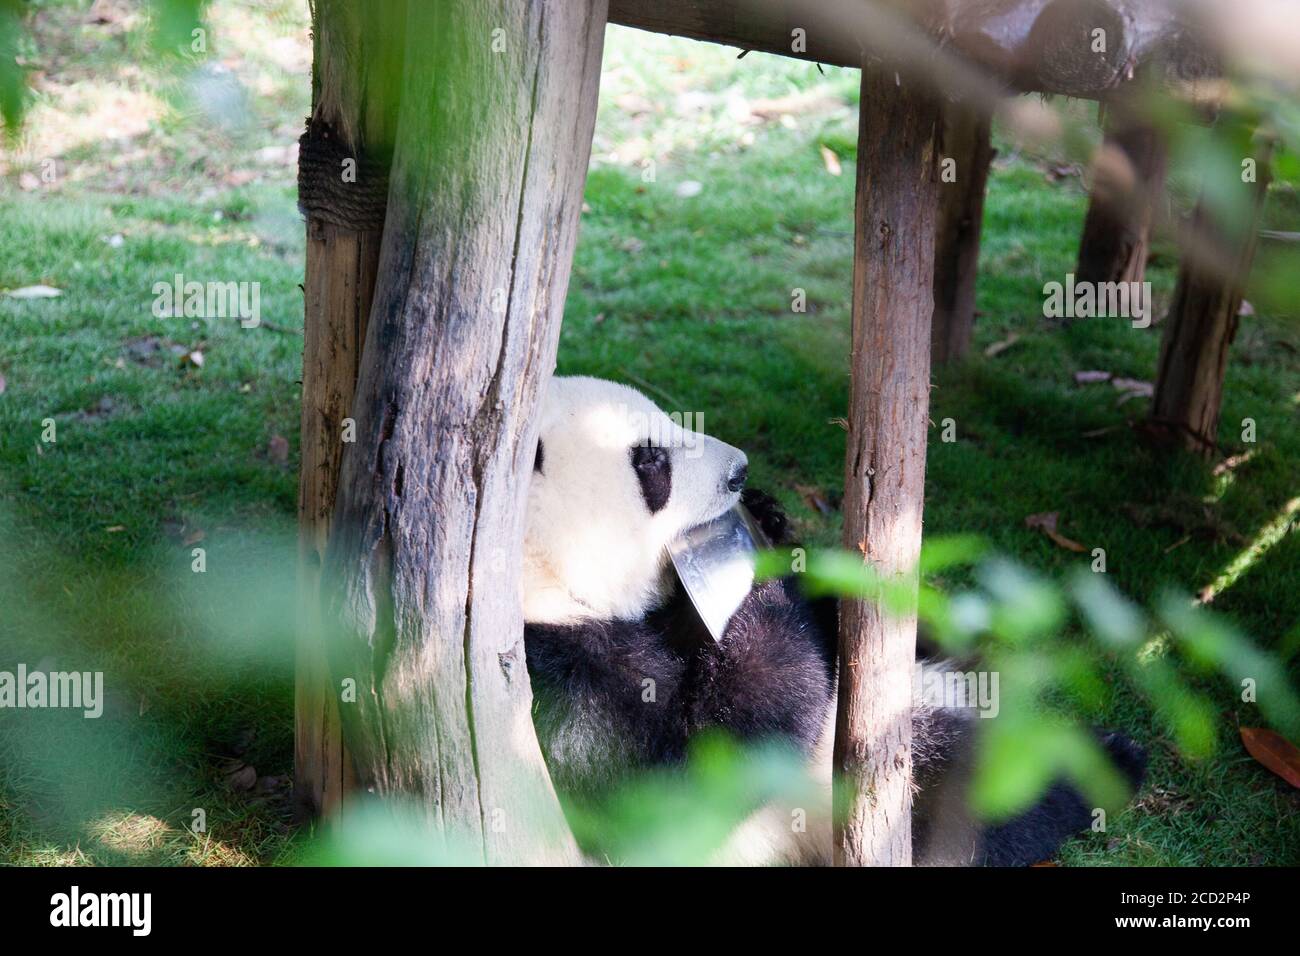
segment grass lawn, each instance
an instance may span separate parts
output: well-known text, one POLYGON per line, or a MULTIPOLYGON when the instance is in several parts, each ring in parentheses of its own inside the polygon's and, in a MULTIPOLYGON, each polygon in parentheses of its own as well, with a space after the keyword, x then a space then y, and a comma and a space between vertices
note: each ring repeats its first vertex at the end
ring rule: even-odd
MULTIPOLYGON (((294 860, 302 834, 290 821, 287 794, 292 767, 291 543, 296 513, 304 233, 296 209, 292 144, 308 107, 306 4, 217 1, 211 15, 213 42, 224 68, 192 89, 122 58, 138 49, 132 17, 94 23, 83 4, 41 4, 33 55, 44 71, 26 143, 5 157, 0 235, 0 289, 49 284, 58 299, 0 299, 0 670, 16 664, 107 672, 105 718, 49 712, 0 714, 0 863, 274 863, 294 860), (244 330, 235 319, 155 318, 153 286, 180 272, 188 279, 260 282, 262 327, 244 330), (193 105, 234 77, 243 85, 243 112, 223 123, 193 105), (58 157, 56 182, 39 183, 42 158, 58 157), (190 572, 196 546, 204 550, 205 574, 190 572), (207 833, 188 829, 201 810, 207 833), (52 418, 58 441, 40 440, 52 418)), ((703 429, 748 450, 753 483, 779 496, 809 543, 837 545, 839 503, 848 387, 849 300, 857 75, 611 27, 593 159, 557 369, 639 384, 665 408, 702 414, 703 429), (840 157, 844 174, 829 173, 823 147, 840 157), (807 312, 791 311, 793 290, 806 291, 807 312)), ((1161 331, 1098 318, 1066 326, 1042 316, 1042 286, 1072 271, 1087 196, 1064 156, 1035 155, 1003 140, 989 187, 972 359, 934 374, 926 534, 973 533, 1054 579, 1086 560, 1024 526, 1026 515, 1059 510, 1062 534, 1105 551, 1112 583, 1147 606, 1166 588, 1196 594, 1248 551, 1258 558, 1222 588, 1212 605, 1266 647, 1295 646, 1300 622, 1300 533, 1256 541, 1300 493, 1300 316, 1266 299, 1241 323, 1228 373, 1220 441, 1252 457, 1224 475, 1190 457, 1152 451, 1129 425, 1148 411, 1107 384, 1076 385, 1074 372, 1094 369, 1145 381, 1153 376, 1161 331), (1258 442, 1242 444, 1240 421, 1254 419, 1258 442), (957 441, 942 442, 939 423, 952 418, 957 441), (983 349, 1017 338, 990 358, 983 349)), ((1132 810, 1063 850, 1062 864, 1231 865, 1300 863, 1300 796, 1245 755, 1235 728, 1257 721, 1227 682, 1202 682, 1217 706, 1218 753, 1189 762, 1131 692, 1115 681, 1096 721, 1131 733, 1151 750, 1151 777, 1132 810)), ((1300 229, 1294 183, 1274 185, 1269 216, 1276 229, 1300 229)), ((1160 314, 1174 283, 1176 250, 1158 244, 1150 270, 1160 314)))

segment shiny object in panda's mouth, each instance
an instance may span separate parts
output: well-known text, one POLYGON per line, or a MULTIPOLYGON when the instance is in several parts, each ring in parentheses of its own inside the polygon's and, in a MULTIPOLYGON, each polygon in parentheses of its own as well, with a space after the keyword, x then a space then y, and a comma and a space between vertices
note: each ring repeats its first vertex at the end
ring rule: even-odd
POLYGON ((744 506, 737 504, 717 518, 689 529, 668 545, 668 555, 692 605, 714 640, 720 642, 728 623, 753 586, 755 554, 759 549, 770 546, 770 542, 744 506))

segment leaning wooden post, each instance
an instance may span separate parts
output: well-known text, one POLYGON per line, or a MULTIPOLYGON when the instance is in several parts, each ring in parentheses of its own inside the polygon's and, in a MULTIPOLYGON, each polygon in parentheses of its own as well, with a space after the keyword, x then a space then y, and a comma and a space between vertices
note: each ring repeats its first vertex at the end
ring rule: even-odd
POLYGON ((1149 250, 1151 225, 1156 206, 1163 196, 1167 150, 1163 135, 1154 127, 1117 106, 1122 112, 1108 123, 1103 143, 1093 161, 1090 200, 1081 237, 1075 281, 1097 283, 1143 281, 1149 250))
POLYGON ((606 17, 606 0, 447 0, 410 5, 404 80, 381 264, 354 407, 356 443, 346 448, 325 572, 338 632, 330 659, 334 678, 355 680, 356 702, 343 708, 344 724, 362 782, 380 794, 412 798, 446 846, 470 847, 487 862, 573 862, 578 859, 533 732, 519 589, 525 495, 533 464, 540 393, 553 367, 593 133, 606 17))
POLYGON ((987 181, 994 150, 991 144, 990 118, 963 104, 950 104, 945 108, 941 151, 944 168, 951 161, 952 177, 940 172, 940 208, 935 242, 934 267, 934 312, 932 326, 932 363, 943 364, 958 360, 968 352, 973 330, 980 238, 987 181))
MULTIPOLYGON (((909 579, 912 587, 920 548, 928 418, 934 242, 938 203, 936 138, 939 109, 931 94, 910 79, 900 82, 892 68, 868 65, 863 69, 857 166, 850 403, 845 486, 845 543, 886 580, 909 579)), ((909 865, 911 860, 911 699, 916 630, 915 613, 891 614, 876 601, 847 600, 842 604, 835 765, 838 777, 834 858, 838 865, 909 865)))
POLYGON ((339 690, 330 682, 320 607, 320 582, 343 450, 351 436, 348 424, 379 260, 401 69, 406 0, 378 0, 362 21, 360 8, 346 0, 317 0, 313 8, 313 111, 300 144, 299 197, 307 228, 299 513, 299 579, 302 598, 297 648, 295 718, 295 808, 300 816, 334 815, 355 783, 351 759, 343 743, 339 715, 339 690))
POLYGON ((1230 345, 1236 333, 1241 302, 1254 257, 1260 219, 1268 188, 1272 143, 1266 139, 1253 159, 1254 180, 1241 183, 1241 208, 1249 211, 1234 228, 1229 229, 1212 213, 1203 197, 1196 207, 1190 233, 1191 246, 1184 253, 1171 307, 1165 322, 1151 413, 1154 426, 1187 449, 1209 457, 1216 449, 1224 379, 1230 345))

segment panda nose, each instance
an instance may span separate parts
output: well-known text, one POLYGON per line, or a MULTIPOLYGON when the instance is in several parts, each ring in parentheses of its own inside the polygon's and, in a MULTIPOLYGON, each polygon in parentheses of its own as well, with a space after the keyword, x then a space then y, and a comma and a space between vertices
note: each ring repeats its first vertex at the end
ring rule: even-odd
POLYGON ((730 492, 740 492, 744 487, 746 483, 748 475, 748 470, 746 462, 736 462, 732 467, 728 476, 727 483, 727 487, 730 492))

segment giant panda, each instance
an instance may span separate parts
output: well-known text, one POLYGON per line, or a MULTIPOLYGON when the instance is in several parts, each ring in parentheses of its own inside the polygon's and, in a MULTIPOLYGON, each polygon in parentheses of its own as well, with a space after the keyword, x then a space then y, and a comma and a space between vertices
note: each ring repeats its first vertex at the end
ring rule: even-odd
MULTIPOLYGON (((533 689, 535 728, 554 783, 565 798, 596 799, 639 770, 681 764, 694 734, 717 727, 745 743, 778 740, 802 752, 822 789, 810 822, 796 829, 785 806, 761 807, 735 833, 717 861, 731 863, 822 864, 830 860, 830 757, 835 689, 836 603, 805 601, 794 580, 771 580, 755 585, 730 620, 719 643, 707 637, 674 575, 665 550, 676 537, 744 502, 774 544, 789 544, 788 523, 773 499, 746 487, 749 463, 744 452, 713 437, 683 428, 635 388, 591 377, 553 377, 545 394, 527 503, 522 580, 526 658, 533 689)), ((981 827, 966 814, 965 786, 971 761, 972 713, 914 701, 914 860, 920 864, 1028 865, 1049 858, 1069 836, 1087 828, 1092 818, 1084 799, 1064 784, 1054 785, 1032 810, 997 827, 981 827)), ((1145 762, 1138 747, 1117 734, 1102 740, 1135 787, 1145 762)))

